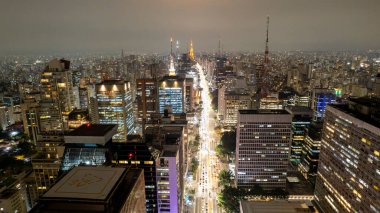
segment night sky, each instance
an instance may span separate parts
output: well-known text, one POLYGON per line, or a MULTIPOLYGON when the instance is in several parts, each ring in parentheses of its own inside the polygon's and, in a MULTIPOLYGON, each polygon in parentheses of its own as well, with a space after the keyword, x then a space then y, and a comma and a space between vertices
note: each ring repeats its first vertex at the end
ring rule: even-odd
POLYGON ((62 1, 52 0, 0 0, 0 54, 38 54, 92 52, 120 52, 122 48, 128 53, 165 53, 169 51, 169 39, 171 34, 176 39, 180 40, 182 51, 188 50, 188 40, 193 39, 195 51, 216 51, 219 37, 226 51, 256 51, 264 49, 266 16, 270 15, 270 50, 331 50, 380 49, 380 0, 219 0, 66 0, 62 1))

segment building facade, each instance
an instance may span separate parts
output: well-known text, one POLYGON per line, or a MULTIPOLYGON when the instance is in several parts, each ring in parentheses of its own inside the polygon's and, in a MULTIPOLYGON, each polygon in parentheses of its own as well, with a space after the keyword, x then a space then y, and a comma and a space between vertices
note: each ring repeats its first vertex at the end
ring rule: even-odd
POLYGON ((117 134, 113 136, 113 142, 126 142, 128 134, 134 133, 134 119, 132 98, 131 89, 130 83, 125 81, 117 80, 107 80, 96 85, 96 95, 98 119, 100 124, 118 124, 118 130, 117 134))
POLYGON ((183 113, 185 109, 185 105, 184 101, 185 97, 185 86, 184 79, 180 78, 177 76, 165 76, 164 78, 159 81, 159 90, 158 94, 159 100, 159 113, 164 113, 164 109, 170 108, 172 113, 183 113))
POLYGON ((237 136, 235 172, 235 177, 236 186, 247 189, 252 188, 255 184, 259 185, 265 190, 271 190, 277 188, 285 189, 286 185, 286 181, 289 158, 289 149, 291 141, 291 125, 292 117, 286 110, 240 110, 238 116, 237 136))
POLYGON ((66 120, 67 116, 71 111, 74 107, 74 101, 72 87, 72 73, 70 69, 70 61, 65 60, 61 59, 53 59, 48 65, 45 70, 41 74, 41 94, 40 107, 39 118, 40 128, 42 132, 55 131, 61 131, 67 129, 67 125, 65 125, 66 120))
POLYGON ((379 113, 378 108, 380 101, 378 100, 360 98, 355 100, 351 99, 348 105, 335 105, 327 106, 322 133, 320 156, 315 192, 315 199, 320 208, 325 212, 380 212, 380 177, 380 132, 379 113))

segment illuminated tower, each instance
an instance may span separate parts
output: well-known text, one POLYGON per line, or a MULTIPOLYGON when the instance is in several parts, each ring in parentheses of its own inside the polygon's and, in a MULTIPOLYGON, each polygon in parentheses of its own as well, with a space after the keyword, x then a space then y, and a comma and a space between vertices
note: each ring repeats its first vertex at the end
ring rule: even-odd
POLYGON ((179 40, 176 40, 176 54, 177 60, 178 60, 180 56, 179 51, 180 43, 179 45, 179 40))
POLYGON ((169 58, 170 62, 169 69, 169 76, 174 76, 176 75, 176 71, 174 65, 174 60, 172 48, 173 44, 173 40, 171 36, 170 41, 171 48, 169 58))
POLYGON ((130 83, 125 81, 119 80, 107 80, 96 85, 96 90, 97 108, 99 119, 99 124, 117 124, 118 126, 117 134, 113 135, 113 142, 126 142, 128 134, 134 133, 134 128, 133 107, 131 89, 130 83))
POLYGON ((267 16, 267 23, 266 38, 265 56, 264 61, 264 65, 268 67, 269 63, 269 50, 268 46, 269 40, 269 16, 267 16))
POLYGON ((189 55, 190 59, 194 61, 195 57, 193 47, 192 41, 190 41, 190 48, 189 55))
POLYGON ((70 61, 62 59, 52 59, 49 63, 45 70, 41 74, 41 96, 39 118, 40 128, 42 132, 55 131, 61 131, 65 129, 66 118, 71 111, 74 107, 73 91, 72 84, 72 72, 70 69, 70 61))

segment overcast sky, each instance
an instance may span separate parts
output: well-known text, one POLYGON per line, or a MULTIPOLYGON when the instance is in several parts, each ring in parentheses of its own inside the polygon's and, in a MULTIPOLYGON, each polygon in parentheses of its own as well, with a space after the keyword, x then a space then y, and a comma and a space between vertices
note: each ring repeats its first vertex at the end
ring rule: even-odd
POLYGON ((189 39, 193 40, 195 51, 217 51, 218 39, 221 38, 225 50, 232 51, 255 51, 264 49, 266 16, 270 15, 270 50, 319 50, 380 49, 380 0, 59 0, 0 0, 0 54, 36 54, 90 52, 120 52, 121 48, 128 52, 142 53, 147 52, 165 53, 169 51, 169 41, 170 35, 179 40, 183 51, 187 50, 189 39))

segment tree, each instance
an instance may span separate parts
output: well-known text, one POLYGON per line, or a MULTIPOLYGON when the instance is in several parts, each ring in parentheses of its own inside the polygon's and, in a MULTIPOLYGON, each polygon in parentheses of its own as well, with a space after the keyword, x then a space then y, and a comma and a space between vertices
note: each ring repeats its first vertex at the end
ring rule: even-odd
POLYGON ((239 204, 240 200, 246 199, 244 198, 244 194, 245 195, 243 190, 228 186, 226 186, 217 196, 218 205, 222 207, 226 212, 231 213, 238 213, 239 211, 239 204))
POLYGON ((221 138, 221 143, 226 152, 229 153, 235 152, 236 148, 236 132, 234 131, 230 132, 224 132, 221 138))
POLYGON ((194 156, 191 161, 191 170, 193 174, 195 174, 197 169, 199 165, 199 162, 198 161, 194 156))
POLYGON ((230 186, 231 184, 231 180, 233 177, 233 173, 229 170, 222 170, 219 174, 219 185, 222 186, 230 186))

